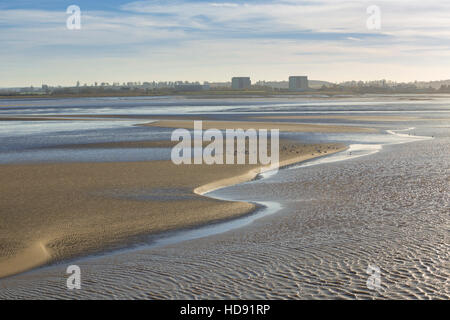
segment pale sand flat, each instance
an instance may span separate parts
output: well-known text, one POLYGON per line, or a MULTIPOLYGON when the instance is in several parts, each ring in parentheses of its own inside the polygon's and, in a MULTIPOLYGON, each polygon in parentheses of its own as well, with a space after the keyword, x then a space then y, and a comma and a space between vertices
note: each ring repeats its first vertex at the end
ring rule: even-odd
MULTIPOLYGON (((199 195, 209 190, 250 180, 262 169, 257 165, 175 165, 170 161, 153 161, 148 162, 94 163, 29 164, 23 165, 0 165, 0 180, 9 182, 0 184, 0 277, 18 273, 49 262, 91 253, 138 240, 134 237, 170 230, 194 226, 247 214, 256 208, 253 204, 215 200, 199 195), (172 199, 179 194, 183 196, 178 200, 172 199)), ((337 144, 307 145, 294 145, 290 142, 280 141, 280 163, 285 165, 344 150, 345 146, 337 144)))
MULTIPOLYGON (((245 130, 252 129, 258 130, 263 129, 278 129, 284 132, 321 132, 325 133, 356 132, 377 132, 377 130, 372 128, 366 128, 353 126, 331 125, 305 124, 301 123, 273 122, 263 122, 241 121, 219 121, 207 120, 202 122, 202 126, 203 130, 214 129, 224 130, 229 129, 241 129, 245 130)), ((149 126, 169 128, 177 128, 194 129, 194 121, 190 120, 159 120, 151 123, 145 124, 145 126, 149 126)))
POLYGON ((44 264, 48 262, 51 258, 51 256, 44 244, 41 242, 36 242, 25 248, 13 256, 7 259, 0 259, 0 277, 4 277, 22 272, 44 264))

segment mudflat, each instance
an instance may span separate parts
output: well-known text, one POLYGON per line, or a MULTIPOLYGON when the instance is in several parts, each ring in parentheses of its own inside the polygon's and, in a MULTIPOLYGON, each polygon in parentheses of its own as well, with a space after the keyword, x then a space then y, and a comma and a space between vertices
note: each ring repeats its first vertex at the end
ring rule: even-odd
MULTIPOLYGON (((51 262, 96 252, 110 248, 127 245, 140 237, 160 232, 205 224, 247 214, 255 209, 255 205, 244 202, 234 202, 215 200, 202 195, 209 190, 246 181, 255 177, 263 168, 259 165, 175 165, 169 160, 142 162, 78 163, 10 164, 0 166, 0 180, 9 182, 0 184, 0 277, 11 275, 51 262)), ((285 165, 344 150, 346 146, 338 144, 302 144, 280 140, 280 166, 285 165)), ((150 142, 147 146, 156 146, 150 142)), ((167 145, 161 141, 160 146, 167 145)))

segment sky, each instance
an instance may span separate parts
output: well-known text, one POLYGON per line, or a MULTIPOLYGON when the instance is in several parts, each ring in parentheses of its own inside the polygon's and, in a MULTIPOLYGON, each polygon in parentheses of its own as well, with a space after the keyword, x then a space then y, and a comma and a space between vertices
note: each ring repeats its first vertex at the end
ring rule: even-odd
POLYGON ((230 81, 232 76, 250 76, 253 82, 259 80, 287 80, 290 75, 306 75, 311 79, 335 82, 354 80, 369 80, 384 79, 407 82, 417 80, 425 81, 450 79, 450 0, 371 0, 271 0, 149 0, 145 1, 107 0, 18 0, 10 1, 0 0, 0 87, 55 85, 72 85, 76 83, 146 81, 230 81), (67 29, 66 21, 72 15, 65 12, 70 5, 77 5, 81 10, 81 29, 67 29))

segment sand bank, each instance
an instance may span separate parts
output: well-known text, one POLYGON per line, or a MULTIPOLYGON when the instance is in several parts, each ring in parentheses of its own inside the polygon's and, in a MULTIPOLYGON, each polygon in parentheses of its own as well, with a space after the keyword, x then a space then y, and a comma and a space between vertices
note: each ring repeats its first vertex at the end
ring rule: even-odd
POLYGON ((393 116, 382 116, 366 115, 362 116, 338 115, 313 115, 309 116, 289 115, 282 115, 278 116, 261 116, 251 117, 248 119, 263 119, 276 120, 287 119, 285 120, 293 119, 291 120, 297 119, 299 120, 304 119, 306 120, 315 119, 319 120, 324 119, 351 120, 352 121, 383 121, 381 122, 400 121, 398 122, 406 121, 432 120, 434 119, 425 119, 417 117, 393 116))
MULTIPOLYGON (((151 234, 209 223, 247 214, 255 208, 253 204, 242 202, 231 202, 212 199, 201 195, 208 190, 252 179, 262 169, 257 165, 175 165, 170 161, 95 163, 30 164, 24 165, 0 165, 0 179, 9 183, 0 184, 0 277, 11 275, 50 262, 123 246, 130 242, 143 241, 142 237, 151 234)), ((280 141, 280 161, 284 165, 343 150, 345 146, 336 144, 304 145, 280 141)))
MULTIPOLYGON (((47 149, 114 149, 121 148, 119 149, 136 148, 172 148, 180 142, 178 141, 156 140, 158 141, 133 141, 113 142, 91 143, 60 145, 57 145, 45 147, 47 149)), ((202 143, 203 145, 207 145, 207 143, 202 143)))
MULTIPOLYGON (((321 132, 325 133, 356 132, 375 132, 378 130, 371 128, 367 128, 352 126, 330 125, 306 124, 301 123, 273 122, 234 121, 219 121, 207 120, 202 122, 203 131, 214 128, 219 130, 232 129, 244 129, 242 130, 254 129, 258 130, 265 129, 278 129, 284 132, 321 132)), ((146 124, 144 126, 151 126, 169 128, 177 128, 194 129, 194 122, 190 120, 158 120, 158 121, 146 124)))

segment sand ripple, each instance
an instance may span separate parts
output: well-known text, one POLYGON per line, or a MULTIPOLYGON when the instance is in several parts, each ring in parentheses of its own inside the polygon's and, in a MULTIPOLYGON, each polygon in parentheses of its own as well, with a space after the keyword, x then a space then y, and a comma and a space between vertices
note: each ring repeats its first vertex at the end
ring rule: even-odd
POLYGON ((436 140, 389 147, 376 155, 338 163, 282 171, 270 179, 249 183, 223 190, 222 194, 240 199, 243 194, 255 200, 278 199, 285 207, 278 213, 257 221, 251 226, 216 236, 161 248, 123 254, 79 262, 83 272, 82 291, 70 292, 64 288, 64 265, 39 270, 4 280, 0 284, 0 298, 64 298, 209 299, 234 298, 257 299, 319 299, 323 298, 354 299, 450 299, 449 243, 450 183, 448 154, 450 140, 439 136, 436 140), (381 273, 381 289, 377 291, 369 290, 366 284, 369 275, 365 272, 369 264, 379 266, 381 273))

